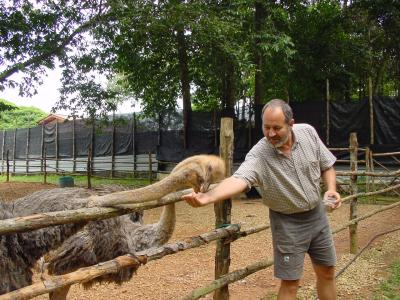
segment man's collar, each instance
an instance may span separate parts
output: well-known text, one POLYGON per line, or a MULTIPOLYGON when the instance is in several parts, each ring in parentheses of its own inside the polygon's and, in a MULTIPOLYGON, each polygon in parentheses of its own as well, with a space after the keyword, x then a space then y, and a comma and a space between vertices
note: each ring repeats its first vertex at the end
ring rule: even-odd
POLYGON ((298 144, 298 140, 295 135, 294 132, 293 128, 292 126, 291 133, 293 142, 292 145, 292 149, 295 149, 296 148, 298 144))

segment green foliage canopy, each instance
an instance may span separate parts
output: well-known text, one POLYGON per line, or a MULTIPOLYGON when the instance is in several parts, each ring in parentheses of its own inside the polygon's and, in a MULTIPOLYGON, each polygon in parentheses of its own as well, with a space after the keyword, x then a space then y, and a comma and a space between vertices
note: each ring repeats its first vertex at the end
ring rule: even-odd
POLYGON ((9 102, 3 99, 0 99, 0 108, 4 105, 13 107, 11 110, 0 111, 0 129, 26 128, 37 126, 38 121, 42 119, 48 115, 48 114, 41 110, 35 107, 16 106, 9 102))
POLYGON ((121 1, 84 0, 26 1, 7 1, 0 8, 0 88, 19 87, 22 94, 33 94, 47 68, 54 68, 57 63, 63 68, 61 98, 56 107, 60 109, 84 110, 89 115, 104 115, 115 108, 120 98, 140 102, 147 115, 156 115, 167 109, 174 109, 184 93, 185 80, 189 80, 190 100, 195 108, 202 109, 233 107, 235 101, 255 99, 256 74, 261 74, 264 82, 262 102, 278 97, 295 101, 325 99, 325 80, 330 78, 332 99, 349 99, 366 95, 368 77, 372 75, 375 94, 386 92, 398 95, 400 87, 400 3, 395 0, 358 0, 350 1, 320 0, 271 1, 249 0, 218 1, 198 0, 147 0, 121 1), (25 74, 19 83, 11 78, 16 72, 25 74), (257 10, 260 6, 263 13, 257 16, 257 10))

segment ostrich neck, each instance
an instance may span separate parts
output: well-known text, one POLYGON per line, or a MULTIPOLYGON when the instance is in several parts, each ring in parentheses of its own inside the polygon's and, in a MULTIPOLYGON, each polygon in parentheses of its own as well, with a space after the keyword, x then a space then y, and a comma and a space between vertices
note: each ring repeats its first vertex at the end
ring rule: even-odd
POLYGON ((193 175, 193 170, 192 170, 173 173, 160 181, 155 183, 138 189, 126 191, 119 192, 94 198, 93 204, 101 206, 111 206, 120 204, 137 203, 150 201, 159 199, 168 194, 180 189, 182 189, 190 186, 188 178, 191 178, 193 175))
POLYGON ((170 204, 163 207, 162 213, 159 221, 156 225, 157 228, 156 233, 159 237, 158 239, 160 243, 160 245, 163 244, 169 240, 173 233, 175 228, 176 219, 175 204, 173 203, 174 204, 170 204))

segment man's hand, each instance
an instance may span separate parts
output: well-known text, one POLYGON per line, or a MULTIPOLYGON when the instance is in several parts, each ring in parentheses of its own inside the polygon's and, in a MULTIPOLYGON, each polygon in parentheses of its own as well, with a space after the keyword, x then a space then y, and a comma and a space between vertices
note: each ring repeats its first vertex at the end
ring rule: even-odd
POLYGON ((341 197, 340 194, 335 191, 329 190, 327 191, 326 191, 324 195, 324 199, 331 198, 335 198, 335 201, 329 206, 333 209, 336 209, 340 207, 342 203, 341 197))
POLYGON ((182 199, 186 201, 187 203, 193 207, 199 207, 204 206, 212 202, 212 200, 210 196, 206 193, 200 193, 202 192, 197 193, 193 192, 192 193, 182 196, 182 199))
POLYGON ((219 184, 216 187, 205 193, 200 193, 202 192, 197 193, 193 192, 190 194, 182 196, 182 200, 184 200, 190 205, 194 207, 200 207, 212 203, 226 199, 230 198, 234 195, 246 190, 247 186, 246 182, 243 180, 232 176, 225 179, 219 184))

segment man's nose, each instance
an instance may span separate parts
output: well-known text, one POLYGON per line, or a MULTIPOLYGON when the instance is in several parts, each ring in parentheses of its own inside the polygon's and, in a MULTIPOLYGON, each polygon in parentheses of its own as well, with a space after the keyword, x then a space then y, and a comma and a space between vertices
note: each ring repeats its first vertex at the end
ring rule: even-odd
POLYGON ((276 134, 274 130, 270 129, 268 133, 268 134, 270 137, 274 137, 276 134))

